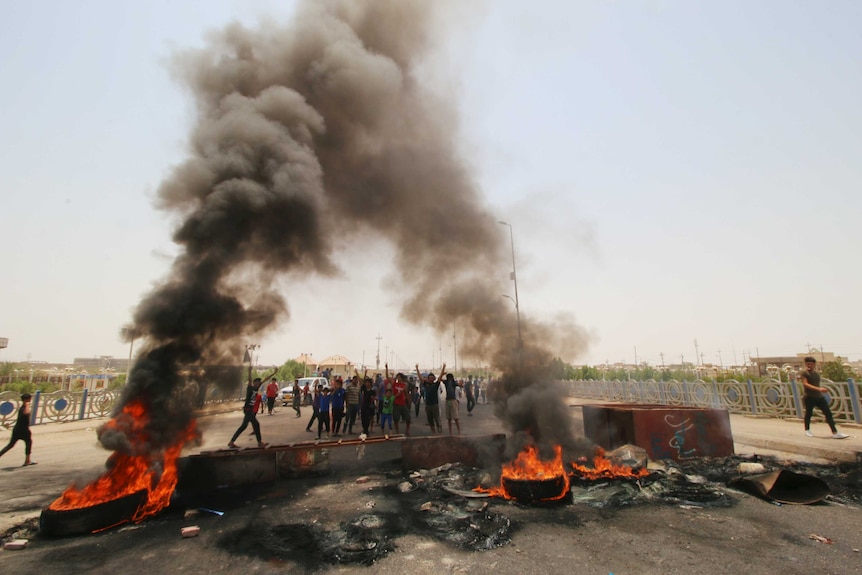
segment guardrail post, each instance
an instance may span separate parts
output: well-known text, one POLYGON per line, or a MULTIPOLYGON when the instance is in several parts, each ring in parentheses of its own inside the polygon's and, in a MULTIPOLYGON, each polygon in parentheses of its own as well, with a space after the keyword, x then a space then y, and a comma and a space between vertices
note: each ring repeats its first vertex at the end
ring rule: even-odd
POLYGON ((757 409, 755 396, 753 383, 750 377, 747 381, 747 385, 749 394, 749 398, 751 406, 751 410, 753 415, 757 415, 758 410, 757 409))
POLYGON ((689 396, 688 381, 684 379, 682 383, 683 393, 683 398, 682 396, 683 404, 684 406, 688 406, 690 405, 689 396))
POLYGON ((79 420, 85 419, 86 411, 86 405, 88 397, 88 389, 84 387, 82 395, 80 411, 79 416, 79 420))
POLYGON ((848 387, 854 419, 857 424, 862 423, 862 413, 860 413, 859 395, 853 378, 849 378, 847 382, 848 383, 848 387))
POLYGON ((715 378, 712 379, 713 395, 713 399, 712 403, 713 407, 717 409, 721 407, 718 388, 717 383, 715 378))
POLYGON ((36 390, 33 395, 31 409, 31 416, 30 425, 35 425, 37 421, 37 415, 38 415, 41 393, 39 390, 36 390))
POLYGON ((795 407, 797 412, 797 418, 804 418, 804 413, 802 404, 801 399, 799 393, 798 387, 795 380, 791 380, 791 389, 795 407))

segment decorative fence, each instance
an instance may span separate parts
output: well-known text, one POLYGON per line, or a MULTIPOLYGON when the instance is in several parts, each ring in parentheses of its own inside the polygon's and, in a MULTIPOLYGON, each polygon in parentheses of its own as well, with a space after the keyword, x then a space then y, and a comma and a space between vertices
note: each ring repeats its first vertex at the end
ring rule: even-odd
MULTIPOLYGON (((85 391, 59 391, 48 393, 37 391, 32 394, 30 425, 36 425, 44 423, 65 422, 104 417, 109 416, 114 406, 120 398, 121 390, 101 390, 92 392, 85 391)), ((14 426, 17 416, 18 409, 22 403, 18 392, 6 391, 0 393, 0 426, 7 428, 14 426)), ((236 397, 235 398, 213 399, 207 402, 236 401, 236 397)))
MULTIPOLYGON (((111 391, 103 390, 92 392, 86 390, 77 392, 65 391, 58 391, 50 393, 33 392, 31 404, 31 425, 54 422, 63 422, 108 416, 120 396, 120 392, 116 390, 111 391)), ((0 393, 0 426, 9 427, 14 425, 21 402, 19 393, 8 391, 0 393)))
MULTIPOLYGON (((803 418, 804 406, 800 383, 795 381, 787 382, 768 379, 760 382, 728 380, 722 382, 701 380, 685 381, 626 381, 580 380, 562 382, 569 386, 574 397, 627 403, 672 405, 728 409, 732 413, 769 416, 779 418, 803 418)), ((823 378, 821 385, 829 390, 830 407, 837 422, 862 424, 862 410, 860 406, 860 384, 851 379, 846 382, 833 382, 823 378)), ((819 410, 815 410, 815 415, 820 416, 819 410)))

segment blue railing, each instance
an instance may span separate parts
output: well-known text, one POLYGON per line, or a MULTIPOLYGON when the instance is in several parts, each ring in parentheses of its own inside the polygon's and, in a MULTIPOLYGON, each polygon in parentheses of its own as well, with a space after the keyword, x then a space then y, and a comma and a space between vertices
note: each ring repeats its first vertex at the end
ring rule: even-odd
MULTIPOLYGON (((103 390, 92 392, 84 390, 75 392, 63 391, 44 393, 37 391, 32 394, 31 407, 31 425, 53 422, 63 422, 108 416, 121 393, 116 390, 111 391, 103 390)), ((7 427, 14 425, 21 402, 19 393, 10 391, 0 392, 0 425, 7 427)))
MULTIPOLYGON (((82 391, 60 391, 45 393, 37 391, 32 394, 31 407, 31 425, 59 422, 67 422, 95 418, 106 417, 110 415, 115 404, 120 400, 121 390, 102 390, 90 392, 86 389, 82 391)), ((19 392, 5 391, 0 393, 0 426, 10 428, 14 425, 17 418, 18 409, 21 404, 19 392)), ((229 401, 236 401, 238 398, 210 399, 214 402, 229 401)))
MULTIPOLYGON (((665 381, 579 380, 562 382, 570 387, 571 395, 578 398, 629 403, 671 405, 718 408, 725 408, 734 413, 760 415, 781 418, 803 418, 804 406, 799 382, 782 382, 771 378, 759 382, 730 380, 720 382, 699 380, 689 381, 665 381)), ((834 382, 823 378, 821 385, 827 388, 831 397, 830 407, 837 422, 862 424, 862 410, 860 406, 860 384, 851 379, 846 382, 834 382)), ((819 410, 815 410, 815 415, 819 417, 819 410)))

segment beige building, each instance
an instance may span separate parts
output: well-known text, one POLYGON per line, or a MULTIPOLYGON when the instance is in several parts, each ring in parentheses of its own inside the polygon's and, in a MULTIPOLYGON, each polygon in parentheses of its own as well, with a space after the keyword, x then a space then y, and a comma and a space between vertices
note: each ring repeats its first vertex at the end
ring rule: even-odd
POLYGON ((809 356, 814 357, 819 364, 836 361, 847 363, 847 359, 830 352, 825 352, 821 350, 813 350, 803 353, 798 353, 794 356, 750 357, 751 362, 757 367, 757 373, 761 376, 774 376, 775 370, 780 370, 782 374, 791 373, 795 374, 800 371, 805 369, 804 358, 809 356))
POLYGON ((330 372, 330 377, 341 376, 345 378, 353 376, 354 369, 358 366, 345 357, 340 355, 334 355, 326 358, 318 364, 318 372, 321 373, 328 369, 330 372))

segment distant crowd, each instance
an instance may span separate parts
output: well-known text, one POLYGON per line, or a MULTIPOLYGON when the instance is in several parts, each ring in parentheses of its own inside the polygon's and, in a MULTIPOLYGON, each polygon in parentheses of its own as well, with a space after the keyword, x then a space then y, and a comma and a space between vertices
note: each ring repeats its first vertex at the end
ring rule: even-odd
POLYGON ((244 406, 245 418, 228 445, 234 449, 237 437, 251 424, 260 447, 266 446, 260 436, 260 426, 256 419, 258 413, 274 414, 277 400, 284 405, 290 404, 297 418, 302 417, 302 407, 311 407, 312 413, 305 428, 307 432, 315 433, 318 439, 358 434, 361 428, 361 438, 369 437, 378 429, 381 434, 395 433, 410 436, 412 420, 419 417, 423 403, 427 422, 433 434, 443 434, 442 415, 447 419, 449 435, 461 433, 460 410, 464 402, 468 416, 472 416, 475 405, 487 403, 489 381, 480 377, 457 378, 443 366, 440 373, 422 372, 417 364, 415 373, 407 375, 400 372, 392 376, 386 363, 384 373, 360 375, 358 371, 346 381, 342 376, 311 378, 302 385, 298 377, 287 390, 274 376, 262 390, 262 378, 255 378, 248 386, 244 406))

